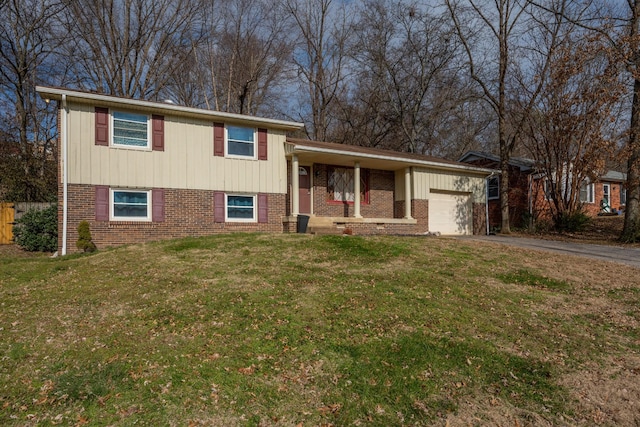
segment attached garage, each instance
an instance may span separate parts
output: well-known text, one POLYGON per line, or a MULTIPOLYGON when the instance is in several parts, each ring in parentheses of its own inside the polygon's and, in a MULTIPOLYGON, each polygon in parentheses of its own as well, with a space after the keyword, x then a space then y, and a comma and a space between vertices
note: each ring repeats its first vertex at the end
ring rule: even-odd
POLYGON ((472 205, 471 194, 467 193, 441 192, 431 191, 429 201, 429 230, 433 232, 439 232, 444 235, 465 235, 472 234, 472 205))
POLYGON ((429 232, 438 232, 444 235, 470 235, 484 232, 484 216, 486 204, 486 192, 485 179, 488 174, 483 170, 459 168, 455 170, 435 167, 424 168, 414 167, 412 171, 413 179, 411 192, 415 203, 425 201, 427 206, 426 219, 429 232))

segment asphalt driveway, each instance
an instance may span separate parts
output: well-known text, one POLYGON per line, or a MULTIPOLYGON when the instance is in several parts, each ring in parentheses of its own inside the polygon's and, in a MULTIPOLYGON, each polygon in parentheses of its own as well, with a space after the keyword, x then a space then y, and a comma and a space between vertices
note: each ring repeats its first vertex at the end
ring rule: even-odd
POLYGON ((640 268, 640 248, 634 247, 612 246, 606 245, 586 244, 519 237, 499 235, 492 235, 490 236, 461 236, 460 239, 469 240, 483 241, 525 248, 578 256, 605 261, 620 263, 640 268))

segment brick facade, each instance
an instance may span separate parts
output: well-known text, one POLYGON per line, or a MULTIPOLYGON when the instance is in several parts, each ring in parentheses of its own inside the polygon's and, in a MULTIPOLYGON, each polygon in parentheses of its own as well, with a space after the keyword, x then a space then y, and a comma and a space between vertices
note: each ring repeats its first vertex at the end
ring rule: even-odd
POLYGON ((486 208, 485 204, 481 203, 473 203, 472 210, 473 208, 472 217, 473 224, 472 233, 475 235, 481 235, 487 233, 486 224, 486 208))
MULTIPOLYGON (((360 209, 361 215, 366 218, 394 218, 395 178, 394 172, 381 170, 369 170, 369 192, 368 203, 363 202, 360 209)), ((353 203, 331 201, 328 198, 327 183, 328 179, 328 165, 320 164, 313 165, 312 182, 314 215, 324 217, 349 217, 353 216, 353 203)))
MULTIPOLYGON (((219 233, 242 231, 283 233, 282 214, 285 210, 285 194, 268 194, 268 222, 264 223, 218 223, 214 222, 214 192, 205 190, 165 189, 165 222, 107 221, 95 221, 95 186, 70 184, 68 188, 68 222, 67 253, 77 252, 75 244, 78 238, 77 229, 79 222, 83 220, 89 221, 92 238, 98 248, 128 244, 191 236, 203 236, 219 233)), ((62 233, 59 233, 59 247, 62 247, 62 233)), ((61 226, 62 215, 60 211, 59 221, 61 226)))
MULTIPOLYGON (((604 198, 604 184, 609 185, 609 204, 610 208, 622 213, 625 207, 621 202, 621 191, 624 187, 624 183, 613 181, 599 181, 594 183, 594 203, 586 202, 582 204, 582 209, 585 214, 592 217, 596 216, 602 212, 601 202, 604 198)), ((551 220, 551 212, 550 201, 546 199, 543 187, 545 182, 541 179, 535 181, 532 187, 534 212, 537 219, 551 220)))
POLYGON ((585 203, 583 206, 584 212, 591 216, 595 216, 602 211, 600 203, 604 198, 604 184, 609 184, 609 205, 612 211, 614 209, 619 211, 624 210, 624 206, 621 202, 621 191, 624 187, 622 183, 618 182, 612 182, 604 181, 594 183, 594 203, 585 203))

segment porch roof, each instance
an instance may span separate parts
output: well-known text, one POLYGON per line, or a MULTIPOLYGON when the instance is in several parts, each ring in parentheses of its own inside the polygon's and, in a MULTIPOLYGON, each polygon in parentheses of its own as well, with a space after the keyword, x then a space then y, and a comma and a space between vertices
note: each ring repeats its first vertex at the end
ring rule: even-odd
POLYGON ((301 164, 308 163, 319 163, 352 167, 355 162, 359 162, 362 168, 385 170, 399 170, 409 167, 423 167, 449 171, 462 172, 486 176, 499 171, 435 157, 412 153, 399 152, 388 150, 342 144, 315 141, 292 138, 287 138, 285 150, 288 157, 296 154, 301 164))

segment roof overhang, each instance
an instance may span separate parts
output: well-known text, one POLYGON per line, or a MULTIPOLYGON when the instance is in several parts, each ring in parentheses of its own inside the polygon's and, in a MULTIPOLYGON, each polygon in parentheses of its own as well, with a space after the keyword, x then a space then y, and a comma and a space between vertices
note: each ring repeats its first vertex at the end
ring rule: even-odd
POLYGON ((104 107, 142 109, 151 113, 192 117, 207 120, 217 120, 245 125, 290 131, 300 130, 304 127, 303 123, 257 117, 251 116, 183 106, 166 102, 147 101, 135 99, 67 89, 42 86, 37 86, 36 90, 43 99, 60 101, 64 95, 67 101, 88 104, 98 104, 104 107))
POLYGON ((286 147, 287 158, 295 154, 301 163, 319 163, 340 166, 353 167, 357 161, 362 168, 385 170, 400 170, 409 167, 418 167, 485 176, 500 174, 497 170, 484 168, 452 162, 416 159, 407 157, 403 153, 384 150, 367 150, 367 152, 359 152, 352 150, 344 150, 334 147, 339 144, 330 144, 330 147, 310 146, 287 142, 286 147))

